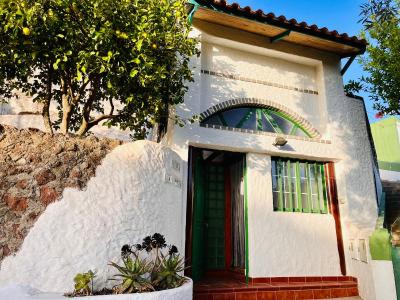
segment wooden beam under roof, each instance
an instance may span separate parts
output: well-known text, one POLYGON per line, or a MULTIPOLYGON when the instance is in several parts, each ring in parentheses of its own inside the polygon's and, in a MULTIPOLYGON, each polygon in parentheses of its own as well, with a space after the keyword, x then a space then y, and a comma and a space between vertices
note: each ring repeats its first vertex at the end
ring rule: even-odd
MULTIPOLYGON (((194 20, 200 20, 214 24, 222 25, 228 27, 264 36, 269 40, 277 36, 283 35, 288 29, 268 24, 255 21, 221 12, 209 9, 210 8, 200 7, 194 15, 194 20)), ((284 36, 281 40, 292 43, 325 51, 339 55, 341 57, 348 57, 362 53, 364 51, 358 47, 349 45, 325 38, 310 35, 292 30, 289 36, 284 36)))

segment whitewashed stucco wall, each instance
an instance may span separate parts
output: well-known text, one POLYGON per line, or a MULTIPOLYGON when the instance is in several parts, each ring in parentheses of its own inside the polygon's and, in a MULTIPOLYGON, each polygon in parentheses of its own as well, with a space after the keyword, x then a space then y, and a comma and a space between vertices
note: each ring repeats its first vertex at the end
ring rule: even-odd
POLYGON ((375 228, 377 216, 377 204, 373 170, 372 152, 368 137, 364 104, 360 100, 342 96, 343 92, 342 79, 339 74, 340 64, 333 62, 325 63, 325 74, 324 78, 326 89, 326 96, 331 100, 327 102, 327 113, 329 125, 329 131, 332 138, 332 144, 341 155, 341 158, 335 165, 341 216, 346 255, 347 269, 349 274, 358 278, 361 296, 366 300, 375 299, 375 291, 373 282, 371 261, 370 256, 367 263, 352 259, 349 250, 349 242, 352 238, 357 241, 361 239, 367 240, 375 228))
POLYGON ((174 160, 181 165, 180 157, 169 149, 151 142, 141 141, 124 145, 117 148, 108 155, 96 171, 96 176, 90 180, 85 191, 66 189, 61 200, 50 205, 40 217, 25 239, 21 249, 15 256, 7 257, 0 266, 0 288, 11 283, 20 283, 47 292, 64 292, 73 290, 73 278, 77 273, 93 269, 97 270, 96 286, 107 284, 107 280, 116 272, 106 265, 110 261, 119 261, 121 245, 139 243, 144 236, 158 232, 164 234, 168 243, 175 244, 183 254, 184 242, 181 235, 183 230, 181 187, 165 179, 169 178, 180 182, 182 169, 178 170, 172 167, 174 160))
MULTIPOLYGON (((18 97, 10 99, 7 103, 0 103, 0 124, 3 124, 20 128, 36 128, 45 131, 43 119, 40 113, 42 110, 42 104, 33 102, 31 97, 28 97, 20 93, 18 97)), ((92 128, 90 132, 98 137, 106 137, 125 141, 129 141, 131 140, 130 136, 131 132, 127 130, 121 130, 115 127, 108 128, 107 126, 97 125, 92 128)), ((57 103, 52 102, 50 112, 52 122, 58 119, 57 103)), ((105 111, 109 110, 108 104, 105 104, 105 111)))
POLYGON ((339 258, 337 248, 334 218, 331 214, 313 214, 278 212, 274 212, 273 205, 271 163, 271 158, 266 155, 249 153, 247 157, 249 224, 249 268, 251 277, 274 277, 313 276, 340 276, 339 258))
POLYGON ((364 109, 362 101, 344 96, 342 77, 340 75, 340 57, 282 42, 272 45, 258 41, 253 35, 248 44, 221 38, 225 33, 220 27, 214 32, 215 36, 211 36, 206 25, 195 32, 201 41, 202 57, 193 61, 195 81, 191 86, 184 104, 177 108, 177 114, 186 117, 201 113, 215 104, 241 97, 266 99, 281 104, 300 114, 314 126, 330 144, 297 140, 288 138, 288 145, 280 149, 272 146, 275 137, 205 128, 194 123, 183 128, 174 127, 170 132, 168 142, 187 162, 188 145, 194 146, 247 153, 249 181, 249 219, 250 277, 283 276, 341 276, 334 223, 332 215, 296 214, 273 212, 270 167, 270 156, 279 156, 310 159, 335 162, 346 257, 348 275, 358 277, 361 296, 367 300, 376 299, 370 260, 366 263, 351 259, 348 249, 350 239, 363 239, 367 240, 374 227, 377 215, 372 164, 371 150, 367 135, 364 109), (271 78, 275 81, 286 80, 287 84, 307 86, 318 91, 318 95, 310 95, 238 80, 212 76, 199 72, 206 69, 257 79, 271 78))
MULTIPOLYGON (((345 247, 348 274, 358 278, 362 297, 366 300, 375 300, 374 286, 370 264, 351 259, 348 247, 349 239, 367 239, 373 229, 377 215, 372 173, 371 151, 366 131, 365 117, 361 101, 344 96, 339 57, 308 48, 282 42, 271 44, 256 36, 250 36, 249 44, 220 37, 231 34, 219 28, 209 28, 194 29, 192 34, 200 39, 201 57, 192 61, 194 80, 183 104, 176 109, 177 115, 189 118, 204 111, 215 104, 241 97, 263 99, 284 105, 307 119, 331 144, 299 140, 288 138, 288 146, 279 149, 273 146, 274 137, 204 128, 195 123, 182 128, 171 125, 165 142, 177 152, 183 161, 183 189, 177 189, 172 196, 158 191, 153 195, 162 195, 163 202, 150 202, 150 211, 160 215, 165 203, 171 210, 172 218, 156 224, 163 230, 170 223, 172 228, 181 228, 170 236, 183 248, 185 236, 184 230, 186 207, 188 145, 248 153, 249 191, 250 275, 255 277, 284 276, 340 275, 333 218, 329 215, 295 214, 273 212, 270 177, 270 156, 282 156, 335 162, 345 247), (319 91, 317 96, 285 89, 207 75, 200 72, 209 69, 262 80, 269 80, 319 91), (281 258, 290 256, 288 265, 281 258), (314 255, 304 255, 310 251, 314 255), (271 260, 265 253, 270 253, 271 260)), ((111 197, 122 203, 130 203, 128 198, 134 187, 122 171, 139 173, 132 169, 139 163, 126 164, 116 163, 117 169, 110 167, 114 159, 110 159, 107 172, 120 172, 118 177, 122 182, 112 181, 120 191, 109 196, 101 206, 105 215, 100 220, 113 219, 106 209, 106 203, 112 207, 111 197)), ((32 125, 32 116, 9 116, 0 116, 0 122, 20 122, 19 126, 37 127, 32 125)), ((77 258, 74 254, 62 257, 59 248, 51 260, 59 258, 58 268, 66 266, 77 258)), ((28 245, 13 260, 18 265, 25 262, 28 245)), ((122 238, 117 238, 115 243, 103 244, 114 253, 119 249, 122 238)), ((17 274, 10 261, 6 260, 4 265, 12 272, 10 276, 29 276, 17 274)), ((102 265, 115 254, 107 252, 102 256, 106 261, 93 262, 93 266, 102 265)), ((161 182, 160 171, 154 172, 150 163, 149 179, 155 174, 156 182, 161 182)), ((36 270, 32 279, 38 286, 43 284, 36 270)), ((134 218, 121 213, 120 221, 134 222, 134 218)), ((25 242, 29 245, 35 245, 35 235, 30 235, 25 242)), ((44 231, 44 224, 33 229, 33 234, 44 231)), ((141 189, 153 179, 138 182, 141 189)), ((65 275, 72 276, 72 269, 67 267, 65 275)), ((49 242, 45 245, 51 248, 50 236, 43 235, 49 242)), ((62 224, 57 221, 58 231, 63 232, 62 224)), ((67 207, 58 207, 58 215, 67 207)), ((74 198, 67 191, 64 197, 74 198)), ((101 240, 102 235, 98 234, 94 240, 101 240)), ((53 205, 65 205, 65 200, 53 205)), ((239 39, 245 39, 245 34, 241 33, 239 39)), ((130 229, 125 229, 121 232, 130 233, 130 229)), ((94 196, 99 194, 94 187, 94 196)), ((45 288, 53 288, 44 283, 45 288)))

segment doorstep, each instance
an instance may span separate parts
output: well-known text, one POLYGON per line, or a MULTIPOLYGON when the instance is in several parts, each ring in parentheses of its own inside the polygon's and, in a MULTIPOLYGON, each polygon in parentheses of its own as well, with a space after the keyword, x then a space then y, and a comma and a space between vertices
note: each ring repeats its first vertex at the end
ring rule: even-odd
MULTIPOLYGON (((307 277, 287 278, 282 277, 274 278, 252 279, 248 285, 242 281, 235 279, 229 279, 225 278, 204 280, 194 284, 194 300, 283 300, 312 299, 336 299, 344 298, 347 300, 353 300, 348 297, 359 297, 357 279, 350 277, 307 277)), ((358 300, 361 298, 354 298, 358 300)))

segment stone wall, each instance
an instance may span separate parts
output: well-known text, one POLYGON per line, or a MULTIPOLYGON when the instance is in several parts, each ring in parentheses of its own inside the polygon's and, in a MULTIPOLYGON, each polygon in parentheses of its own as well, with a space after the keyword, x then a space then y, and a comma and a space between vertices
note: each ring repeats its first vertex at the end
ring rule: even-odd
POLYGON ((107 139, 100 139, 92 136, 85 138, 71 136, 57 135, 52 136, 35 129, 18 129, 8 126, 0 125, 0 263, 6 256, 16 253, 20 247, 29 230, 50 203, 59 200, 65 187, 74 187, 82 190, 90 178, 95 175, 95 170, 107 153, 120 144, 120 142, 107 139))

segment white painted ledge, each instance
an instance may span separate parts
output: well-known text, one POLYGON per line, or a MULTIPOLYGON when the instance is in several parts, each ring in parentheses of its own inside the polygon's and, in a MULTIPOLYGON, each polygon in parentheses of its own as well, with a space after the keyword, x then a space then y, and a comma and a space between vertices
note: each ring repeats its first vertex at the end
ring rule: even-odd
POLYGON ((11 285, 0 289, 0 299, 3 300, 9 299, 16 300, 69 300, 67 299, 76 300, 166 300, 170 299, 179 300, 192 300, 193 296, 193 282, 189 278, 189 281, 179 288, 147 293, 133 294, 110 295, 96 296, 81 297, 69 298, 59 294, 53 293, 44 293, 26 286, 18 285, 11 285))
POLYGON ((400 172, 385 170, 379 169, 380 173, 381 179, 385 181, 400 182, 400 172))

